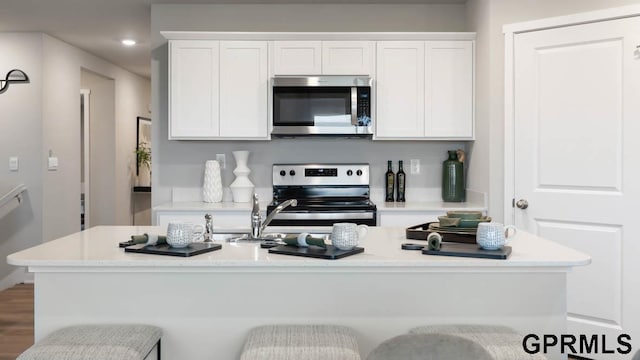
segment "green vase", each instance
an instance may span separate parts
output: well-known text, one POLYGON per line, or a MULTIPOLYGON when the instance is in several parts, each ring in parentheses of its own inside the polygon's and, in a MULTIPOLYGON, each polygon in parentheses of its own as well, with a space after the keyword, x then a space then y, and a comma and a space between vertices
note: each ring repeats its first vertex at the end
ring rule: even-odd
POLYGON ((461 202, 465 201, 464 175, 463 172, 463 162, 460 161, 456 150, 450 150, 448 153, 448 159, 443 162, 442 183, 442 198, 444 202, 461 202))

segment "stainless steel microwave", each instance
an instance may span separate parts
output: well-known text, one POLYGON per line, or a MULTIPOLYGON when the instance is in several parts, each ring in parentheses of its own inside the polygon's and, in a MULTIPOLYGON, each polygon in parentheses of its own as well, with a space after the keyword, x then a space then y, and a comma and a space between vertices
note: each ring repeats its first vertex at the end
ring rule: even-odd
POLYGON ((324 135, 350 136, 369 136, 373 134, 371 89, 372 85, 372 79, 365 76, 281 76, 272 78, 273 102, 272 135, 279 136, 324 135))

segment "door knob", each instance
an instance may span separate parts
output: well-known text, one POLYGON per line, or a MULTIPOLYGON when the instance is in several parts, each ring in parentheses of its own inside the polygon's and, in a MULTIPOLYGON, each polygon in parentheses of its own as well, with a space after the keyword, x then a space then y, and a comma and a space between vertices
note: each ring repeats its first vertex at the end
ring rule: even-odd
POLYGON ((516 206, 520 209, 524 209, 528 208, 528 201, 524 199, 521 199, 516 202, 516 206))

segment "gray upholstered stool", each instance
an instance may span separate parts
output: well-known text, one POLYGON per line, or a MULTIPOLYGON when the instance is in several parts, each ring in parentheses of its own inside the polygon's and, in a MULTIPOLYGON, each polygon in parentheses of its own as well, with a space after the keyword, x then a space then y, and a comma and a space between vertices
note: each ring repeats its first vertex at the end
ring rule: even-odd
POLYGON ((463 324, 461 325, 434 325, 414 328, 409 331, 413 334, 451 334, 471 340, 479 344, 492 355, 492 359, 499 360, 519 360, 546 359, 545 355, 537 354, 529 354, 525 352, 522 346, 523 336, 507 326, 487 325, 471 325, 463 324))
POLYGON ((157 344, 157 359, 160 360, 160 339, 162 334, 161 329, 155 326, 129 324, 125 325, 83 325, 66 327, 55 331, 32 346, 19 356, 16 360, 142 360, 146 358, 157 344))
POLYGON ((268 325, 251 329, 241 355, 240 360, 360 360, 357 342, 352 330, 348 327, 329 325, 268 325))
POLYGON ((404 334, 385 341, 379 345, 368 355, 367 360, 493 360, 493 357, 479 344, 466 338, 450 334, 404 334))

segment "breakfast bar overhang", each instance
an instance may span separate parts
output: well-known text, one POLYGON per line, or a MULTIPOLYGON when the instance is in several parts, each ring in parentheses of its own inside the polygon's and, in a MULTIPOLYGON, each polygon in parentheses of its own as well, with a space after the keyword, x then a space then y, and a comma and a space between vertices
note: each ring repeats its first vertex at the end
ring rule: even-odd
MULTIPOLYGON (((364 357, 378 344, 391 337, 405 333, 412 327, 433 324, 494 324, 511 326, 523 334, 562 334, 566 332, 567 274, 574 266, 588 265, 591 260, 589 256, 551 241, 520 231, 509 244, 514 249, 508 260, 499 260, 423 255, 420 251, 401 250, 401 244, 407 242, 403 228, 372 227, 360 245, 366 249, 364 253, 337 260, 324 260, 272 254, 255 242, 223 242, 221 250, 188 258, 143 254, 126 253, 117 245, 134 234, 163 232, 160 227, 99 226, 10 255, 7 261, 13 265, 26 267, 35 275, 35 341, 39 340, 54 330, 67 325, 101 323, 147 323, 163 328, 162 349, 164 358, 197 360, 238 358, 249 328, 265 324, 333 324, 350 326, 356 331, 361 352, 364 357)), ((567 358, 558 351, 547 354, 549 359, 567 358)))

